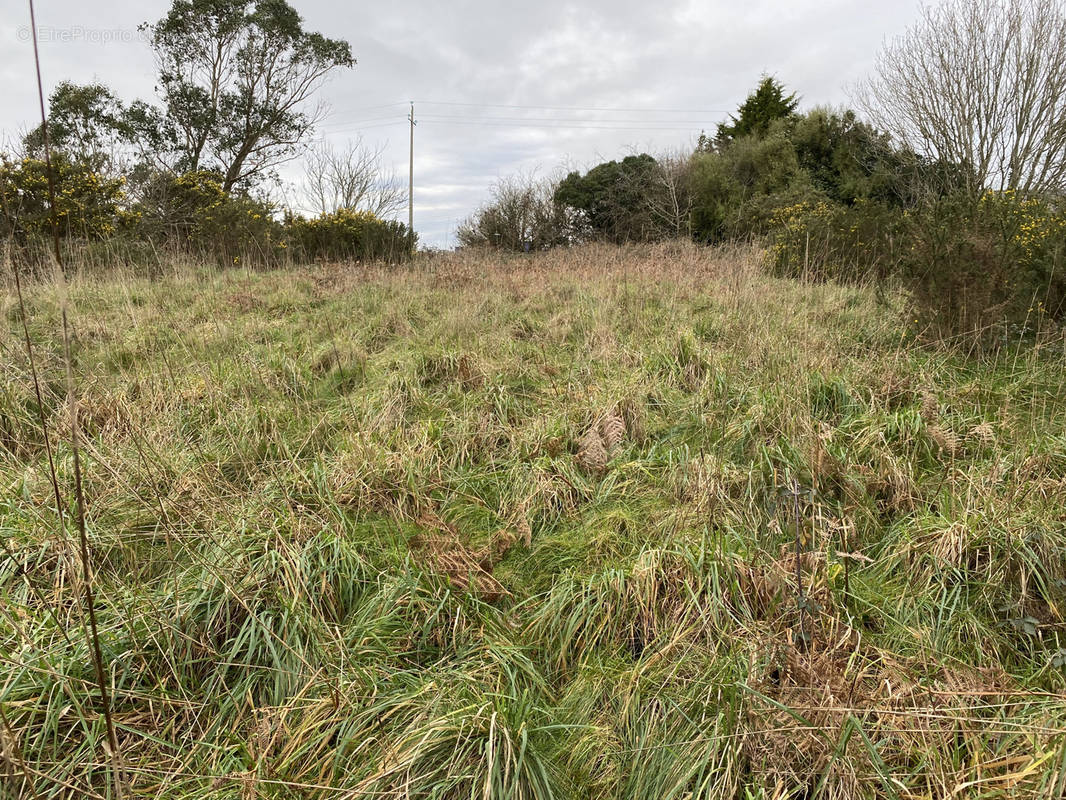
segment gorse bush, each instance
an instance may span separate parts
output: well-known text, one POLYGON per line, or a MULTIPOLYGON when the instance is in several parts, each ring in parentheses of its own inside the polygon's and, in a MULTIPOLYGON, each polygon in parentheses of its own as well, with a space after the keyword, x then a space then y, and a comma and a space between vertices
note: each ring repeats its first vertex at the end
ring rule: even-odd
POLYGON ((834 204, 823 198, 775 209, 770 220, 767 242, 767 257, 771 271, 777 275, 808 280, 833 280, 847 282, 883 281, 898 274, 903 244, 906 240, 904 229, 905 217, 901 210, 874 201, 860 200, 851 205, 834 204))
POLYGON ((908 291, 910 324, 929 338, 973 334, 986 346, 1002 342, 1003 337, 1030 334, 1048 321, 1061 322, 1066 314, 1066 217, 1053 203, 1037 198, 1025 198, 1017 194, 989 192, 977 199, 958 194, 938 195, 905 209, 865 199, 845 206, 820 199, 775 209, 766 239, 768 266, 777 275, 817 280, 892 282, 908 291))
POLYGON ((143 200, 134 208, 139 219, 136 234, 142 238, 223 266, 241 262, 273 266, 284 256, 287 245, 285 228, 276 219, 277 209, 269 202, 239 193, 228 193, 223 190, 221 175, 207 170, 180 174, 158 173, 148 180, 142 190, 143 200))
MULTIPOLYGON (((370 213, 344 209, 312 219, 286 214, 283 218, 274 202, 241 191, 224 192, 221 174, 205 170, 182 173, 156 172, 138 176, 135 185, 129 188, 124 178, 108 178, 60 155, 54 159, 57 219, 63 248, 73 264, 107 267, 116 264, 145 267, 152 273, 170 253, 221 266, 243 265, 271 267, 294 260, 367 261, 399 261, 410 256, 416 243, 404 224, 382 220, 370 213)), ((52 226, 45 162, 27 159, 0 163, 0 234, 12 244, 12 255, 17 263, 38 267, 49 259, 52 226)))
POLYGON ((962 195, 938 198, 908 218, 908 247, 903 254, 903 270, 913 300, 914 322, 919 328, 933 334, 979 333, 989 341, 1038 328, 1046 320, 1060 321, 1066 318, 1066 213, 1048 201, 1007 191, 986 193, 976 200, 962 195))
MULTIPOLYGON (((58 154, 52 161, 55 198, 55 216, 60 236, 96 240, 116 235, 128 229, 136 221, 136 215, 129 210, 129 202, 124 189, 125 178, 109 178, 92 170, 84 163, 70 160, 58 154)), ((49 201, 48 171, 44 160, 30 158, 14 161, 0 156, 0 235, 23 244, 35 238, 52 235, 52 216, 49 201)))
POLYGON ((309 261, 321 260, 332 261, 354 260, 391 262, 405 259, 412 254, 415 242, 407 226, 399 222, 382 220, 370 212, 341 208, 334 212, 307 219, 297 216, 287 220, 287 228, 292 246, 297 249, 298 256, 309 261))

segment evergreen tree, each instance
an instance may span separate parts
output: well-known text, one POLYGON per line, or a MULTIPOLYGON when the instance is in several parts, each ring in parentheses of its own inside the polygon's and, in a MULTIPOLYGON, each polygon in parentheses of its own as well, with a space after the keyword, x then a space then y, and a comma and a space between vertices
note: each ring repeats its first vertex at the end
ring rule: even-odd
POLYGON ((717 141, 720 146, 727 144, 738 138, 750 135, 762 136, 766 134, 774 121, 793 117, 800 101, 795 94, 785 94, 785 87, 773 77, 764 76, 756 89, 739 108, 738 114, 730 116, 731 122, 720 124, 717 129, 717 141))

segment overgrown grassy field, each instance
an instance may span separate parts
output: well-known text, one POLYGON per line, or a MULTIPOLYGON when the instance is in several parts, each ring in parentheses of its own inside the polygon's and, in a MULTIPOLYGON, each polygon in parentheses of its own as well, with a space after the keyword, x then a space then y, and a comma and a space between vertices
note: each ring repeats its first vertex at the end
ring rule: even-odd
POLYGON ((0 677, 1 791, 12 797, 303 798, 889 798, 1063 797, 1066 776, 1066 357, 1061 333, 973 356, 964 345, 919 345, 900 320, 900 299, 865 289, 778 281, 761 275, 756 254, 670 245, 643 249, 586 248, 529 257, 437 257, 400 270, 321 267, 262 273, 186 270, 156 281, 110 278, 24 286, 26 315, 65 515, 58 514, 14 286, 3 289, 0 418, 0 677), (68 309, 95 612, 119 751, 110 758, 85 615, 61 316, 68 309))

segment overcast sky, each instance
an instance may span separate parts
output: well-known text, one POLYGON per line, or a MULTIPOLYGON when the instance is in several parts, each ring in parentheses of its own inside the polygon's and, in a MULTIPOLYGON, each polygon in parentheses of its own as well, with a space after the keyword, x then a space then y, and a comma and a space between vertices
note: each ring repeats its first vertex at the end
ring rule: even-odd
MULTIPOLYGON (((407 101, 415 100, 415 227, 425 245, 449 246, 456 224, 484 200, 494 179, 517 171, 551 173, 561 166, 584 167, 637 150, 656 152, 691 145, 702 128, 710 130, 742 101, 763 73, 773 74, 801 96, 803 107, 847 102, 849 86, 868 72, 881 42, 902 32, 917 16, 919 0, 658 0, 617 0, 579 3, 550 0, 518 4, 470 0, 338 4, 324 0, 289 0, 303 16, 307 28, 350 41, 358 65, 333 76, 320 93, 330 110, 318 133, 339 145, 360 134, 368 144, 386 146, 386 160, 406 179, 408 152, 407 101)), ((136 29, 139 23, 161 18, 170 1, 37 0, 45 93, 61 80, 104 82, 126 100, 152 97, 155 71, 151 51, 136 29)), ((8 138, 31 126, 38 115, 26 4, 17 0, 4 0, 0 33, 0 128, 8 138)), ((300 170, 289 168, 284 177, 298 180, 300 170)))

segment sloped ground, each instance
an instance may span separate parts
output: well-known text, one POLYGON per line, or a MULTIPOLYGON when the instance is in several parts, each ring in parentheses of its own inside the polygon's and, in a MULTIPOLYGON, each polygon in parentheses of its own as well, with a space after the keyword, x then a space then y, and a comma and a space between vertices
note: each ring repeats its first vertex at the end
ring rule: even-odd
MULTIPOLYGON (((760 276, 753 255, 671 246, 628 250, 589 248, 518 259, 440 257, 403 272, 326 267, 263 274, 186 272, 161 280, 75 280, 69 294, 75 392, 84 436, 82 462, 98 627, 120 752, 116 761, 125 796, 267 798, 1060 797, 1066 790, 1066 365, 1061 333, 975 358, 964 347, 918 346, 898 321, 898 297, 880 303, 872 290, 797 285, 760 276)), ((27 314, 67 524, 59 524, 15 292, 4 294, 0 420, 0 698, 4 783, 16 797, 117 797, 84 620, 60 315, 63 294, 55 286, 26 288, 27 314)))

